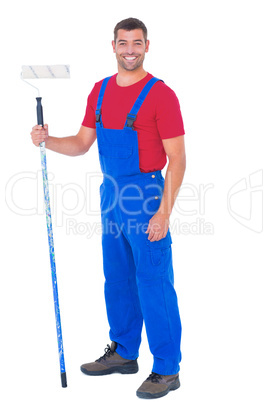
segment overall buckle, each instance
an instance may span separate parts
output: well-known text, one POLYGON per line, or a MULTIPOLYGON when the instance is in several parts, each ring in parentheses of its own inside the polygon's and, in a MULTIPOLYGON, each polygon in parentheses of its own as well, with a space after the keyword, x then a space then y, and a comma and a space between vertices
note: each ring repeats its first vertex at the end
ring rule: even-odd
POLYGON ((129 114, 127 115, 127 119, 126 126, 132 128, 133 128, 134 121, 135 121, 137 116, 133 114, 129 114))
POLYGON ((101 111, 99 108, 98 111, 97 109, 95 113, 96 117, 96 123, 99 123, 101 119, 101 111))

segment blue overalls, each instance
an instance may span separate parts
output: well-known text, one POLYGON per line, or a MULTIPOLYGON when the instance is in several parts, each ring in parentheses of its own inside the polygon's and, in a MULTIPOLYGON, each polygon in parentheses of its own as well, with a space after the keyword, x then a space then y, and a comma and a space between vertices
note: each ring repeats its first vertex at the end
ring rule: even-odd
POLYGON ((142 325, 144 320, 150 350, 154 357, 153 372, 164 375, 178 374, 181 357, 180 347, 181 335, 181 323, 174 283, 170 231, 163 239, 153 242, 149 241, 146 232, 149 220, 159 208, 164 186, 164 179, 160 171, 142 173, 139 168, 138 137, 133 125, 137 114, 145 98, 152 87, 159 79, 153 78, 146 84, 128 115, 123 130, 103 128, 101 112, 102 102, 107 84, 111 76, 104 80, 99 93, 96 112, 96 129, 100 163, 103 174, 103 182, 100 188, 101 206, 103 263, 105 279, 105 297, 107 313, 110 329, 110 339, 118 344, 117 351, 124 359, 137 359, 141 338, 142 325))

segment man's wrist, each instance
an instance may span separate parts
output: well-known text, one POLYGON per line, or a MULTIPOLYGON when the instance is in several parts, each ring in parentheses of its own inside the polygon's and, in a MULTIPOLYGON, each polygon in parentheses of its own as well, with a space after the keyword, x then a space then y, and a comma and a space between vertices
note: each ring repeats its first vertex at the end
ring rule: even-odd
POLYGON ((165 216, 168 220, 170 217, 171 213, 172 212, 168 210, 164 207, 162 207, 161 204, 157 212, 163 216, 165 216))

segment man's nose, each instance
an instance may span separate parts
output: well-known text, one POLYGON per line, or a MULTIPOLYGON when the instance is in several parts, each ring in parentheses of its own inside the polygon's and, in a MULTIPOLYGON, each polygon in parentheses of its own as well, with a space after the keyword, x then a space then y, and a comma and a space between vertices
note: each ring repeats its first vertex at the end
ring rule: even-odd
POLYGON ((134 50, 132 45, 128 45, 126 51, 127 49, 127 53, 131 55, 132 54, 134 53, 134 50))

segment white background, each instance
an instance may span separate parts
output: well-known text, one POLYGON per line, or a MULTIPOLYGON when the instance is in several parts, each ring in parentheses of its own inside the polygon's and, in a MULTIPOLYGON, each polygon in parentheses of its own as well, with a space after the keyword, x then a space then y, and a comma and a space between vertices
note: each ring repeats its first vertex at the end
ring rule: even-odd
POLYGON ((166 400, 195 401, 267 401, 268 330, 267 325, 267 262, 265 248, 267 244, 266 206, 267 130, 267 15, 264 1, 208 1, 118 1, 16 1, 5 2, 0 11, 1 47, 1 234, 2 255, 0 292, 1 302, 1 400, 7 402, 20 400, 35 401, 64 401, 89 400, 135 401, 135 391, 151 371, 152 360, 144 332, 139 361, 140 372, 133 376, 114 375, 104 378, 91 378, 81 374, 80 364, 99 358, 109 340, 104 301, 100 235, 96 230, 91 237, 82 232, 86 222, 94 227, 100 220, 99 213, 92 217, 83 202, 98 211, 98 189, 101 179, 96 145, 84 156, 73 159, 47 151, 53 213, 55 248, 68 385, 68 389, 61 389, 60 382, 45 217, 43 213, 42 183, 36 179, 40 166, 39 150, 32 145, 29 133, 36 122, 35 105, 36 92, 20 80, 21 64, 71 64, 71 80, 36 82, 43 97, 44 115, 52 136, 76 135, 83 118, 88 94, 95 82, 116 72, 116 63, 111 44, 114 26, 122 19, 132 16, 143 20, 148 28, 151 45, 144 67, 175 90, 180 102, 186 132, 187 170, 182 191, 170 222, 177 224, 177 232, 173 234, 174 269, 183 329, 182 338, 181 389, 167 396, 166 400), (87 182, 88 174, 98 178, 87 182), (75 226, 68 232, 71 221, 75 226))

